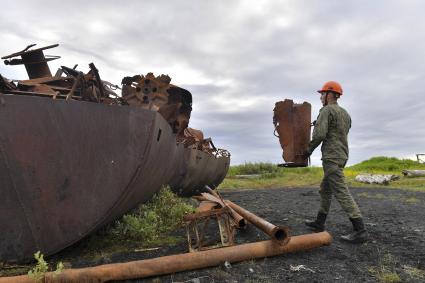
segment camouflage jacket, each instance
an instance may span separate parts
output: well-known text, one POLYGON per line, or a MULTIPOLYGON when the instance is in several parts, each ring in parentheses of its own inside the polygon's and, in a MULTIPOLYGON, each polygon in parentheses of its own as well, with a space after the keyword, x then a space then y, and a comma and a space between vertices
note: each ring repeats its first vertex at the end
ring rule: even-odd
POLYGON ((351 119, 347 111, 335 103, 327 105, 321 108, 320 112, 314 126, 313 135, 312 139, 309 144, 308 152, 311 154, 318 145, 322 143, 321 149, 322 153, 322 160, 331 159, 348 160, 348 156, 349 152, 347 138, 348 133, 351 126, 351 119))

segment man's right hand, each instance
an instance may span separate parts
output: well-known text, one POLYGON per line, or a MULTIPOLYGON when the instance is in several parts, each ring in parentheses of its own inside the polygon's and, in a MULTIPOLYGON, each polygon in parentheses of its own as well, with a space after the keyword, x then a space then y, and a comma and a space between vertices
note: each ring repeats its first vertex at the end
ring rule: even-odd
POLYGON ((303 160, 304 159, 308 159, 310 157, 311 153, 308 151, 304 151, 302 155, 303 160))

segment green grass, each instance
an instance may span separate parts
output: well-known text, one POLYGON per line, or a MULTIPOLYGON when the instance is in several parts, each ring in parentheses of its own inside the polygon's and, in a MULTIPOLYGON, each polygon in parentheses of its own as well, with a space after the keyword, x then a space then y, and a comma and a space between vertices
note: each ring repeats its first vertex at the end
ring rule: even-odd
POLYGON ((256 164, 248 164, 249 170, 245 170, 244 165, 235 166, 236 168, 231 167, 227 176, 219 188, 273 188, 284 187, 313 186, 320 183, 320 181, 323 175, 322 169, 318 167, 294 168, 281 168, 272 164, 268 164, 270 171, 260 171, 267 167, 262 162, 261 170, 253 170, 252 168, 256 164), (236 175, 248 175, 247 172, 254 172, 260 175, 258 178, 240 178, 236 175))
POLYGON ((352 166, 348 168, 356 172, 381 173, 401 173, 402 170, 409 169, 414 169, 425 170, 425 164, 421 164, 415 161, 408 159, 400 159, 393 157, 385 157, 379 156, 381 157, 374 157, 352 166))
MULTIPOLYGON (((319 186, 323 175, 322 167, 291 168, 283 168, 271 163, 247 163, 242 165, 231 166, 227 175, 220 188, 234 189, 296 187, 319 186), (239 175, 253 175, 251 174, 259 175, 252 178, 248 178, 239 175)), ((374 157, 370 159, 346 168, 344 171, 349 186, 358 187, 383 187, 383 185, 373 185, 360 183, 354 180, 357 175, 361 173, 388 174, 395 174, 400 176, 399 180, 391 182, 389 187, 418 191, 425 191, 425 178, 407 178, 402 176, 401 171, 405 169, 414 169, 425 170, 425 164, 420 164, 414 160, 399 159, 392 157, 374 157)))
POLYGON ((271 163, 267 163, 262 162, 258 163, 246 163, 242 165, 231 166, 229 169, 227 176, 246 175, 257 174, 274 173, 278 173, 280 168, 275 165, 271 163))

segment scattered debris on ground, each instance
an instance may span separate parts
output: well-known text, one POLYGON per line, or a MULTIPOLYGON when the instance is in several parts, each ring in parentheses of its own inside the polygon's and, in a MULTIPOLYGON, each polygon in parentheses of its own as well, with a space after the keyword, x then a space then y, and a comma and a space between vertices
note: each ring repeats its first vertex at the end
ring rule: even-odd
POLYGON ((394 181, 400 179, 400 177, 396 175, 392 174, 391 175, 373 174, 360 174, 355 177, 355 181, 363 183, 372 184, 376 184, 387 185, 392 181, 394 181))
POLYGON ((309 268, 308 268, 304 265, 299 265, 293 266, 295 265, 290 265, 290 270, 295 272, 304 271, 308 271, 314 273, 315 273, 315 271, 309 268))
POLYGON ((404 176, 409 177, 425 177, 425 170, 403 170, 402 173, 404 176))

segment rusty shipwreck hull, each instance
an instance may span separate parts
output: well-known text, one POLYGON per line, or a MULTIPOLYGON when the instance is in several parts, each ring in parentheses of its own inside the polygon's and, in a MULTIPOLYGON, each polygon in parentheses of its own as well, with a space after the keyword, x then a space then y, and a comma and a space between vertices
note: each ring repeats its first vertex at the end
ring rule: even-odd
POLYGON ((120 216, 140 203, 148 200, 164 185, 169 184, 173 190, 184 195, 190 195, 207 185, 216 186, 224 179, 229 166, 230 156, 214 156, 196 149, 186 148, 181 144, 177 146, 175 135, 166 120, 157 112, 129 106, 113 106, 87 102, 46 99, 39 97, 0 94, 0 261, 20 261, 30 258, 38 249, 48 256, 74 243, 86 235, 120 216))

